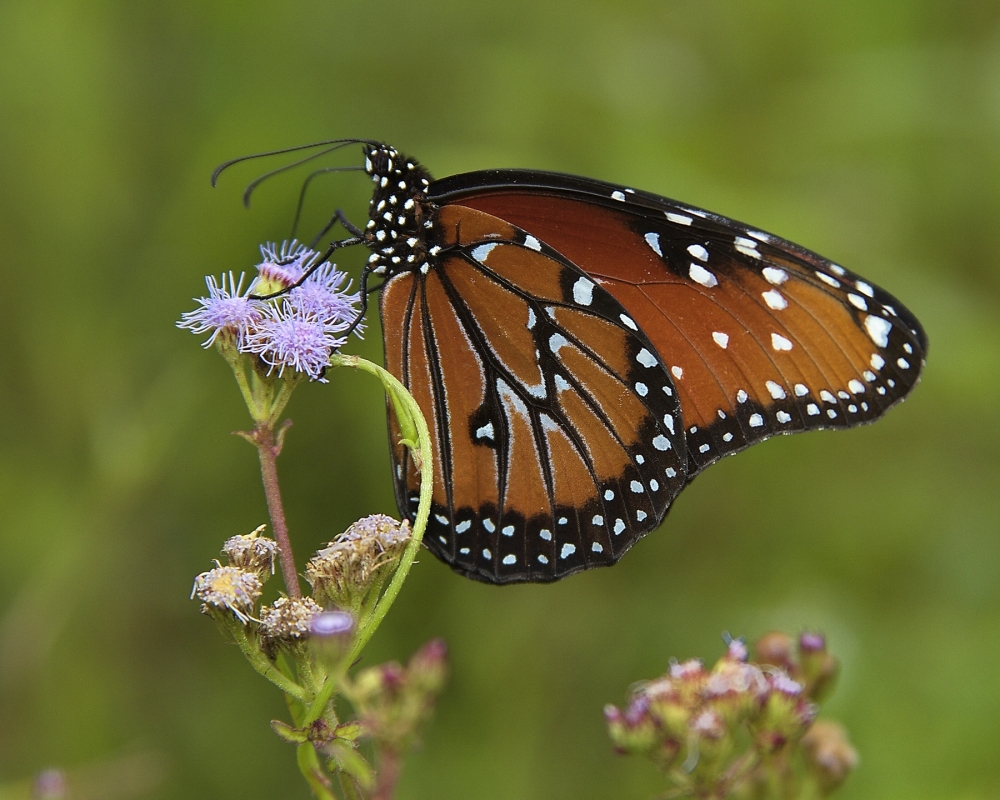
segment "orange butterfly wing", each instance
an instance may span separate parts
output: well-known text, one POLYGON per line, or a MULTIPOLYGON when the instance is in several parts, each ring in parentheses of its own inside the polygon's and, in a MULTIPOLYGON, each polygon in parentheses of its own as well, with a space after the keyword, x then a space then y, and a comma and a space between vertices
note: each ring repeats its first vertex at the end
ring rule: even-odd
POLYGON ((690 457, 689 478, 719 458, 776 434, 822 428, 849 427, 873 421, 914 388, 924 363, 927 341, 915 318, 890 294, 837 265, 784 240, 734 221, 649 194, 567 176, 504 171, 457 176, 435 183, 440 202, 457 202, 490 213, 526 230, 573 262, 616 298, 645 333, 670 369, 680 400, 690 457), (554 185, 523 191, 515 182, 538 183, 541 177, 554 185), (459 191, 449 188, 462 183, 487 185, 459 191))
MULTIPOLYGON (((554 580, 581 569, 614 563, 638 538, 657 527, 686 479, 687 458, 677 399, 669 374, 640 328, 615 298, 560 254, 499 218, 454 204, 436 215, 441 251, 428 270, 399 272, 385 282, 380 301, 387 368, 408 386, 427 417, 433 438, 435 471, 432 512, 424 543, 445 561, 470 576, 495 582, 554 580)), ((405 514, 415 514, 419 480, 390 413, 392 449, 398 503, 405 514)))

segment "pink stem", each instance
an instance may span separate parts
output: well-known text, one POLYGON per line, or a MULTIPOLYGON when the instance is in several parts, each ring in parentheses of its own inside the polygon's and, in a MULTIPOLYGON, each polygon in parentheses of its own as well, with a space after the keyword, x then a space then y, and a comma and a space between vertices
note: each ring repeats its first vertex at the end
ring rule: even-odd
POLYGON ((275 442, 273 430, 268 424, 262 424, 254 429, 253 440, 259 452, 263 484, 274 535, 278 547, 283 578, 289 596, 301 599, 302 595, 281 499, 276 466, 276 458, 280 450, 280 445, 275 442))

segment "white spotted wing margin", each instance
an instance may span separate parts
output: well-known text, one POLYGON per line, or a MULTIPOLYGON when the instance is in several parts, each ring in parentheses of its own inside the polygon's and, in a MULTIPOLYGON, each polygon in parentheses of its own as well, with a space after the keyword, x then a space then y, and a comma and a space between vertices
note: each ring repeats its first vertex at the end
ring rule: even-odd
MULTIPOLYGON (((413 391, 432 428, 437 475, 431 517, 423 542, 461 574, 491 583, 550 582, 584 569, 614 564, 639 538, 657 527, 686 481, 687 458, 677 397, 667 368, 622 306, 579 268, 522 230, 512 239, 497 240, 489 235, 443 251, 426 274, 410 272, 394 276, 383 289, 382 304, 389 366, 391 341, 399 341, 401 380, 413 391)), ((403 448, 393 445, 394 475, 400 509, 411 518, 416 513, 417 475, 403 448)), ((470 209, 480 229, 494 218, 470 209)), ((498 231, 510 227, 496 219, 498 231)))

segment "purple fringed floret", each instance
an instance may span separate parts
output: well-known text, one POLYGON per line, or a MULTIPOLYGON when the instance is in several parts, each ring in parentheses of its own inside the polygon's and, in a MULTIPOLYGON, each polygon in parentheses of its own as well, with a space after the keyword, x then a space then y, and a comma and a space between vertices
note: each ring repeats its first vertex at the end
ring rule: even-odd
POLYGON ((218 283, 214 275, 205 277, 209 293, 208 297, 195 298, 201 307, 193 311, 183 313, 181 319, 177 324, 179 328, 191 330, 195 334, 211 332, 210 337, 202 345, 207 348, 213 344, 221 331, 229 331, 234 335, 238 348, 242 348, 247 331, 263 314, 263 304, 250 298, 256 280, 251 283, 244 292, 242 288, 244 277, 242 273, 238 282, 234 279, 233 273, 229 271, 228 276, 224 273, 218 283))
MULTIPOLYGON (((239 352, 256 354, 280 375, 287 368, 303 373, 313 380, 324 381, 323 374, 332 353, 344 344, 347 332, 358 318, 360 297, 359 293, 350 293, 345 274, 328 262, 317 265, 318 253, 293 241, 277 246, 269 243, 261 246, 263 261, 258 267, 259 275, 244 292, 242 288, 243 276, 236 283, 231 272, 217 283, 213 275, 206 278, 210 297, 198 299, 201 308, 183 314, 178 326, 199 333, 212 332, 204 346, 212 345, 221 331, 232 331, 239 352), (261 279, 284 286, 296 286, 290 292, 272 300, 255 300, 250 296, 261 279), (303 281, 302 277, 310 269, 314 270, 303 281)), ((352 330, 360 336, 363 327, 359 324, 352 330)))

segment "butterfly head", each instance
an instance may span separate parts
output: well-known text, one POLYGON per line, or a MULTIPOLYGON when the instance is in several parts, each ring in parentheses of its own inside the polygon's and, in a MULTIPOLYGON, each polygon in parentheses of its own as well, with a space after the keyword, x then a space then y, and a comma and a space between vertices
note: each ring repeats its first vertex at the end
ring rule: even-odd
POLYGON ((430 206, 425 196, 432 177, 418 162, 384 143, 364 145, 365 169, 375 185, 369 208, 369 219, 365 231, 365 241, 372 253, 369 259, 369 269, 373 272, 388 277, 398 272, 426 268, 426 228, 429 223, 430 206))

